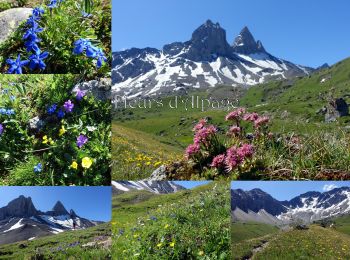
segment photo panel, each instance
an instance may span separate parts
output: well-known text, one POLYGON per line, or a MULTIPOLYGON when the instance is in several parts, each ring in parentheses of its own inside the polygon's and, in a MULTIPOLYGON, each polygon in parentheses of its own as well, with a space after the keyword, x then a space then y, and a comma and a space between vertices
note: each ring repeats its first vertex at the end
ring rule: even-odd
POLYGON ((109 90, 105 87, 110 86, 110 82, 102 79, 87 79, 81 75, 64 74, 44 75, 1 75, 0 80, 0 184, 11 186, 41 186, 74 185, 110 186, 111 180, 110 160, 111 146, 111 126, 109 90))
POLYGON ((92 77, 98 76, 102 77, 110 73, 111 55, 111 0, 43 0, 23 0, 19 1, 3 0, 0 3, 0 73, 19 74, 82 74, 92 77))
POLYGON ((34 187, 13 186, 9 187, 0 187, 0 259, 65 259, 69 258, 94 259, 110 259, 112 241, 110 224, 111 216, 111 187, 100 186, 96 187, 56 187, 48 186, 34 187))
POLYGON ((231 186, 231 231, 232 259, 346 259, 350 257, 350 181, 232 181, 231 186))
POLYGON ((229 182, 191 181, 112 181, 112 188, 113 197, 112 202, 112 226, 113 238, 112 253, 115 259, 217 259, 230 259, 230 205, 229 182))

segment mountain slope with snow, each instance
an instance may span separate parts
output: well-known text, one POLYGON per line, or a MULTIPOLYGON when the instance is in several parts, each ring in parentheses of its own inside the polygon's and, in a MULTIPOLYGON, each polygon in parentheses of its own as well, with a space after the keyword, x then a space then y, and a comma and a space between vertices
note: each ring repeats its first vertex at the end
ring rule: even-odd
POLYGON ((185 189, 184 187, 173 182, 169 181, 112 181, 113 193, 116 194, 136 190, 143 190, 158 194, 165 194, 172 193, 185 189))
POLYGON ((178 90, 188 90, 194 88, 209 88, 217 85, 248 86, 269 81, 275 79, 281 79, 307 75, 314 70, 310 68, 300 66, 273 56, 267 52, 260 41, 256 41, 246 26, 240 33, 231 47, 227 42, 225 31, 218 23, 214 24, 209 20, 194 31, 190 40, 186 42, 177 42, 165 45, 162 50, 151 48, 140 49, 136 48, 113 53, 113 67, 112 71, 113 91, 114 95, 125 95, 129 97, 148 96, 173 93, 178 90))
POLYGON ((71 209, 69 213, 60 201, 57 202, 51 211, 43 212, 36 209, 30 197, 19 196, 20 197, 10 202, 7 206, 0 208, 0 244, 5 244, 25 240, 32 240, 39 237, 60 233, 68 230, 83 229, 94 226, 100 223, 83 218, 79 216, 71 209))
POLYGON ((341 187, 325 192, 309 192, 300 195, 288 201, 279 201, 274 199, 268 194, 259 189, 255 189, 251 191, 244 191, 240 189, 235 190, 231 190, 231 206, 233 219, 242 220, 246 219, 248 221, 254 219, 259 222, 267 223, 271 220, 269 216, 271 216, 279 222, 286 224, 300 220, 306 223, 311 223, 318 220, 332 218, 350 214, 350 187, 341 187), (261 215, 266 212, 268 216, 258 217, 261 215))

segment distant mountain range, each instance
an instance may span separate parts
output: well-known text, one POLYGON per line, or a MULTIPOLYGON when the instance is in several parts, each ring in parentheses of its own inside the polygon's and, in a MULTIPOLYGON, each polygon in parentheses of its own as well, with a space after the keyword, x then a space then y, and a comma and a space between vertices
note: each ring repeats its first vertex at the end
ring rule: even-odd
POLYGON ((231 199, 232 219, 238 221, 254 221, 277 225, 282 225, 291 223, 297 221, 301 221, 305 223, 310 223, 319 220, 341 216, 346 214, 350 214, 350 187, 341 187, 323 193, 312 191, 302 194, 288 201, 280 201, 275 199, 267 193, 259 189, 255 189, 248 191, 244 191, 241 189, 235 189, 231 190, 231 199))
POLYGON ((7 206, 0 208, 0 244, 14 243, 15 242, 25 240, 32 240, 42 236, 55 234, 69 230, 78 229, 83 229, 94 226, 103 222, 89 220, 81 217, 76 214, 73 209, 68 212, 60 201, 55 204, 51 211, 43 212, 36 209, 30 197, 20 196, 10 202, 9 202, 7 206))
POLYGON ((119 194, 130 191, 143 190, 158 194, 164 194, 173 193, 185 189, 184 187, 175 183, 171 181, 112 181, 112 188, 114 194, 119 194))
POLYGON ((176 42, 166 45, 160 50, 153 48, 145 48, 141 49, 135 48, 113 53, 112 75, 113 93, 119 95, 125 95, 131 98, 136 97, 166 94, 198 88, 209 88, 217 85, 244 86, 244 87, 277 79, 286 79, 298 76, 304 76, 314 71, 313 68, 297 65, 285 60, 275 57, 266 51, 261 41, 256 41, 248 28, 244 27, 231 45, 227 42, 225 30, 218 24, 208 20, 193 32, 191 39, 185 42, 176 42))

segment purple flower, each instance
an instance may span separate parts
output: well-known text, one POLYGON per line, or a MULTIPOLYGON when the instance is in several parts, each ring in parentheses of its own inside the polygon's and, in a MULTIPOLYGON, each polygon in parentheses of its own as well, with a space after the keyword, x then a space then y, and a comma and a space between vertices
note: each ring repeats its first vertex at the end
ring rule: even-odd
POLYGON ((83 91, 79 89, 76 91, 76 98, 78 101, 82 100, 82 98, 86 95, 86 91, 83 91))
POLYGON ((71 100, 69 100, 65 102, 63 106, 64 110, 68 113, 71 113, 73 111, 74 105, 71 100))
POLYGON ((0 137, 3 133, 4 131, 4 127, 1 123, 0 125, 0 137))
POLYGON ((77 139, 77 144, 78 148, 80 148, 85 144, 88 142, 88 137, 87 137, 84 135, 79 135, 77 139))

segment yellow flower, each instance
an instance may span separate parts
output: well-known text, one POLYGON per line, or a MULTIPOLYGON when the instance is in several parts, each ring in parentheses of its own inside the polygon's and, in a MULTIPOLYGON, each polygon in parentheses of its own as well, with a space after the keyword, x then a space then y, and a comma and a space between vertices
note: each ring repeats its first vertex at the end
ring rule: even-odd
POLYGON ((91 167, 92 163, 92 162, 91 158, 87 157, 84 157, 82 160, 82 167, 88 169, 91 167))
POLYGON ((170 247, 174 247, 175 246, 175 242, 174 241, 169 244, 170 247))
POLYGON ((198 255, 203 256, 204 254, 204 252, 202 250, 198 252, 198 255))
POLYGON ((171 225, 167 224, 164 226, 164 229, 170 228, 168 227, 171 225))
POLYGON ((149 162, 146 162, 147 167, 148 166, 152 163, 148 161, 149 162))
POLYGON ((48 138, 46 134, 44 137, 43 135, 43 142, 41 143, 46 144, 48 143, 48 138))
POLYGON ((160 243, 156 245, 158 246, 156 247, 159 247, 159 249, 162 245, 162 243, 160 243))
POLYGON ((63 125, 59 131, 59 136, 63 136, 61 135, 65 134, 66 130, 64 126, 63 125))
POLYGON ((76 161, 73 161, 70 167, 73 169, 77 169, 78 167, 78 165, 76 161))

